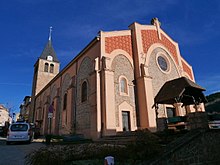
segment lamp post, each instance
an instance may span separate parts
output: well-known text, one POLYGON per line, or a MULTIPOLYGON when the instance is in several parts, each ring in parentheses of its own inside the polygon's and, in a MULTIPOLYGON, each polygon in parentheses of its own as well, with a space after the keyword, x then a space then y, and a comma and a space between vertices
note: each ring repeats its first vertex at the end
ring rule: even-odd
POLYGON ((13 124, 15 122, 14 118, 16 114, 14 112, 12 115, 13 124))

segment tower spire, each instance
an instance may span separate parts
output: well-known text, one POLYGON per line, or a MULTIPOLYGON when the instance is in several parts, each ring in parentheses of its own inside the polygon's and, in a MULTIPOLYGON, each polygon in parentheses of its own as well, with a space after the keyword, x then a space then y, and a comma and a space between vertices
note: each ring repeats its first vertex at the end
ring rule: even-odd
POLYGON ((52 26, 50 26, 49 33, 49 42, 51 40, 52 34, 52 26))
POLYGON ((53 61, 56 62, 60 63, 59 62, 59 61, 56 56, 56 54, 53 48, 52 43, 52 25, 49 29, 49 36, 48 41, 42 53, 39 58, 42 59, 46 60, 48 59, 48 55, 49 56, 53 57, 53 61))

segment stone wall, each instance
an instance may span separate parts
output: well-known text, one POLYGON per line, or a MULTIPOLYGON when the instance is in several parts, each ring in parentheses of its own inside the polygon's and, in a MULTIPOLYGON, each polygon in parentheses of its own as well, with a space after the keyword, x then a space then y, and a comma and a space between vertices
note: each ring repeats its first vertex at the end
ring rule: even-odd
POLYGON ((91 92, 90 91, 91 88, 90 83, 91 85, 90 75, 94 70, 92 66, 92 62, 90 58, 86 57, 82 62, 80 66, 79 71, 77 77, 77 102, 76 117, 77 121, 76 122, 76 127, 78 131, 82 131, 86 129, 89 129, 91 124, 90 115, 91 117, 91 110, 90 101, 89 103, 90 98, 89 97, 91 92), (82 102, 81 97, 82 84, 85 80, 87 83, 87 95, 88 97, 86 101, 82 102))
POLYGON ((207 129, 208 127, 208 117, 206 112, 193 112, 195 113, 191 113, 187 114, 187 129, 189 130, 201 128, 207 129))
MULTIPOLYGON (((123 55, 119 55, 115 57, 112 64, 112 68, 114 72, 114 83, 115 89, 114 87, 115 93, 115 103, 116 121, 116 126, 119 127, 119 105, 125 101, 126 102, 130 105, 132 106, 133 110, 135 110, 135 98, 133 81, 134 79, 134 71, 132 66, 128 59, 123 55), (119 89, 119 80, 120 76, 121 76, 125 77, 128 81, 128 90, 129 94, 127 95, 121 95, 119 89)), ((131 120, 134 121, 134 125, 136 126, 136 111, 133 111, 133 117, 135 117, 131 120)))
POLYGON ((184 142, 184 140, 181 142, 185 145, 180 145, 180 147, 179 148, 176 144, 176 149, 174 150, 170 149, 166 154, 162 155, 160 159, 157 161, 150 164, 161 165, 177 165, 175 164, 188 165, 192 164, 195 165, 204 165, 202 164, 211 165, 220 164, 220 135, 220 130, 208 130, 202 132, 193 138, 190 139, 189 140, 187 136, 184 142))
MULTIPOLYGON (((180 77, 179 72, 178 74, 178 69, 176 66, 174 61, 168 53, 163 49, 158 47, 159 48, 154 49, 150 56, 149 61, 149 73, 150 77, 152 77, 153 95, 155 97, 159 91, 160 89, 164 84, 166 82, 173 79, 180 77), (157 57, 160 52, 164 57, 166 57, 169 69, 167 72, 162 72, 157 63, 157 57)), ((165 117, 165 110, 163 105, 159 105, 158 113, 159 111, 158 117, 165 117)))

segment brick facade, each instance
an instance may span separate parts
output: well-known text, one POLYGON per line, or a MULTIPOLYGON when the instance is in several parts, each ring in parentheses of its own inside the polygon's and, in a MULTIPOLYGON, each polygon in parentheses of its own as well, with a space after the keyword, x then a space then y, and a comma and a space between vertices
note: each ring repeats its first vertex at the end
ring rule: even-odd
POLYGON ((187 73, 190 77, 192 80, 193 78, 192 71, 190 67, 188 67, 190 66, 186 64, 185 61, 182 60, 183 71, 187 73))

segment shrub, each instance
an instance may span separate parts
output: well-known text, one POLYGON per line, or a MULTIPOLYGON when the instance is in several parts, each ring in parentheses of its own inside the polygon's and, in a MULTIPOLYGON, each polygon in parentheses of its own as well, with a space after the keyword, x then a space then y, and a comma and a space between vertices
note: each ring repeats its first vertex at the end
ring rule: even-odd
POLYGON ((130 159, 134 160, 134 162, 139 161, 148 160, 152 159, 162 151, 161 146, 159 142, 159 138, 153 134, 148 130, 139 130, 136 135, 136 139, 133 143, 128 145, 127 148, 130 159))
POLYGON ((97 162, 99 160, 104 160, 104 157, 110 155, 114 157, 118 165, 126 164, 130 164, 134 165, 138 162, 151 159, 161 151, 159 139, 148 130, 136 131, 136 138, 134 142, 126 146, 122 145, 101 144, 97 143, 88 143, 69 145, 62 145, 48 146, 47 148, 43 148, 30 154, 26 158, 26 163, 33 165, 45 165, 43 164, 52 165, 56 165, 71 164, 71 162, 75 163, 75 161, 84 160, 93 160, 97 162))
POLYGON ((26 156, 26 163, 32 165, 45 165, 43 164, 52 165, 59 165, 68 164, 68 162, 71 162, 77 160, 104 160, 104 156, 111 155, 115 157, 115 158, 119 160, 122 154, 122 153, 126 153, 125 151, 125 147, 118 146, 112 145, 101 144, 89 143, 84 144, 66 145, 61 145, 49 146, 46 148, 42 148, 26 156))
POLYGON ((26 156, 25 159, 26 160, 25 162, 26 164, 35 165, 64 165, 63 159, 62 156, 63 158, 63 153, 58 150, 51 150, 47 148, 42 148, 26 156))

